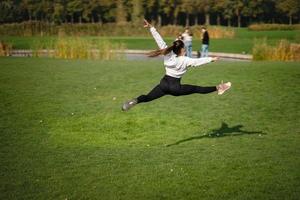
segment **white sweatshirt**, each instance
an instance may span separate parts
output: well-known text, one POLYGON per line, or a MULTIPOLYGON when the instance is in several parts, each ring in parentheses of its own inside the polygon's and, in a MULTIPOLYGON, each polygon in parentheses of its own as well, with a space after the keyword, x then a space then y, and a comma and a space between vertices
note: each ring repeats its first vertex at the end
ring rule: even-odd
MULTIPOLYGON (((211 62, 212 58, 211 57, 197 58, 191 58, 184 56, 177 56, 172 50, 170 53, 164 56, 164 64, 166 71, 166 75, 177 78, 181 78, 184 74, 187 71, 188 67, 194 67, 206 64, 211 62)), ((166 44, 160 35, 153 26, 152 28, 151 26, 150 31, 156 42, 159 48, 162 49, 167 48, 166 44)))
POLYGON ((192 36, 185 32, 185 33, 182 34, 184 42, 192 42, 192 36))

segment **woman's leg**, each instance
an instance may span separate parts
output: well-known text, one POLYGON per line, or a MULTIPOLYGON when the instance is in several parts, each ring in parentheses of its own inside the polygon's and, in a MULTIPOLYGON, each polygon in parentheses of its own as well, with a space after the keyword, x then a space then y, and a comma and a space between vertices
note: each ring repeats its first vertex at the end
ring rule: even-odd
POLYGON ((183 84, 185 85, 180 85, 180 87, 179 87, 174 91, 173 92, 174 95, 177 96, 187 95, 197 93, 204 94, 211 93, 217 91, 217 87, 216 86, 206 87, 191 85, 183 84))
POLYGON ((139 103, 141 103, 148 102, 161 97, 167 94, 167 92, 165 92, 168 87, 168 83, 165 77, 161 80, 161 81, 159 85, 155 86, 147 95, 140 95, 139 97, 132 99, 128 101, 123 104, 122 109, 124 111, 126 111, 133 107, 135 105, 139 103))
POLYGON ((205 46, 206 45, 202 44, 201 55, 201 57, 205 57, 205 46))
POLYGON ((188 56, 189 52, 188 54, 188 46, 186 44, 184 48, 185 48, 185 56, 188 56))
POLYGON ((210 46, 206 45, 205 52, 205 57, 208 57, 208 47, 210 46))
POLYGON ((204 44, 203 43, 202 48, 201 57, 208 57, 208 45, 204 44))
POLYGON ((187 95, 197 93, 204 94, 211 93, 217 91, 218 93, 218 95, 222 95, 224 92, 231 88, 231 82, 226 82, 228 83, 222 83, 216 86, 206 87, 191 85, 175 85, 171 87, 171 91, 170 94, 177 96, 187 95))
POLYGON ((165 92, 161 89, 160 85, 158 85, 152 89, 147 95, 142 95, 137 98, 137 103, 139 103, 148 102, 156 99, 161 97, 165 95, 165 92))
POLYGON ((189 56, 187 57, 192 57, 192 45, 189 45, 188 48, 189 56))
POLYGON ((136 98, 130 100, 126 102, 122 105, 122 109, 123 111, 127 111, 134 106, 139 103, 148 102, 161 97, 165 95, 165 93, 161 90, 160 85, 158 85, 150 91, 147 95, 142 95, 136 98))

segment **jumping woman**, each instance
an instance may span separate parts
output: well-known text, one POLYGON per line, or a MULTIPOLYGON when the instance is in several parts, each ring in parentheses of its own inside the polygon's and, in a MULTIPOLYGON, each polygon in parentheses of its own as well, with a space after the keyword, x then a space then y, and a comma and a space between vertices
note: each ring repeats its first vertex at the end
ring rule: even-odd
POLYGON ((185 56, 185 51, 184 44, 182 40, 178 40, 174 41, 172 46, 168 47, 160 35, 152 25, 146 20, 144 20, 144 28, 150 28, 150 31, 157 44, 159 49, 149 53, 149 57, 155 57, 160 55, 164 55, 164 64, 166 71, 166 75, 161 79, 160 83, 155 87, 146 95, 142 95, 136 98, 134 98, 123 104, 122 109, 123 111, 127 111, 135 105, 141 103, 152 101, 165 95, 169 95, 178 96, 187 95, 197 93, 205 94, 217 91, 220 96, 222 94, 232 86, 230 82, 220 84, 216 86, 209 87, 205 87, 192 85, 181 84, 180 82, 182 77, 189 67, 194 67, 206 64, 212 62, 219 60, 215 57, 195 58, 190 58, 185 56))

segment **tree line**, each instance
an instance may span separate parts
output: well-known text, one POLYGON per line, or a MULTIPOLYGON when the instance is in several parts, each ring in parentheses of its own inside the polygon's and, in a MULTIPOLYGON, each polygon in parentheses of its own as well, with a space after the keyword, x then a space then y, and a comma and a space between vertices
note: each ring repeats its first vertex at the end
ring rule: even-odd
POLYGON ((186 26, 203 24, 210 25, 246 26, 252 23, 299 23, 300 17, 300 0, 282 0, 278 1, 274 0, 50 0, 42 0, 38 1, 34 0, 0 0, 0 23, 9 23, 35 20, 36 21, 43 21, 57 24, 66 23, 114 23, 118 24, 135 23, 140 23, 142 18, 146 18, 159 25, 182 25, 186 26))

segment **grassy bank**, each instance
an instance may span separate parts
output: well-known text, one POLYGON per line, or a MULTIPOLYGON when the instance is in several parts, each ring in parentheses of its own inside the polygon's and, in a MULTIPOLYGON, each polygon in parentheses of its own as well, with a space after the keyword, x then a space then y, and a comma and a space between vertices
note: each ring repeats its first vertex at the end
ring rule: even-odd
POLYGON ((300 195, 300 162, 299 91, 294 89, 299 83, 299 63, 265 62, 234 63, 228 62, 213 63, 202 68, 191 69, 181 82, 203 85, 215 85, 221 80, 233 82, 233 88, 222 97, 214 94, 179 97, 167 96, 147 104, 139 105, 126 113, 120 111, 120 107, 124 100, 149 91, 160 79, 164 72, 161 62, 97 61, 76 61, 34 58, 0 58, 0 145, 0 199, 204 199, 297 199, 300 195))

